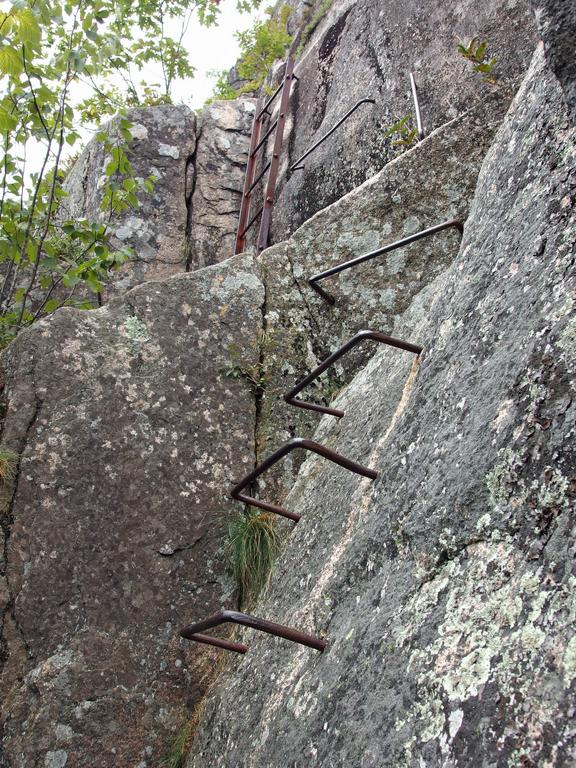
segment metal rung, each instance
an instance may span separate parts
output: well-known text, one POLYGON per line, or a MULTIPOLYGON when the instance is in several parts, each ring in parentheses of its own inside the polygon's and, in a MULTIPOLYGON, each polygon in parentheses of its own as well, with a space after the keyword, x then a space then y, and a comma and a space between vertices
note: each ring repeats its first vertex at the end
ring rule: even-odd
POLYGON ((339 273, 345 270, 349 269, 383 254, 404 246, 452 227, 457 228, 462 235, 463 233, 463 224, 458 220, 454 219, 421 231, 368 253, 312 276, 308 281, 310 287, 329 303, 334 304, 336 299, 316 283, 318 281, 339 273))
POLYGON ((369 339, 419 355, 423 352, 421 346, 400 340, 394 338, 372 330, 362 330, 334 352, 297 384, 283 397, 288 404, 301 408, 331 415, 341 418, 345 415, 343 411, 306 401, 295 399, 295 396, 350 350, 365 339, 369 339))
POLYGON ((296 161, 290 168, 290 171, 301 170, 306 166, 298 165, 316 149, 350 117, 362 104, 367 103, 376 104, 375 100, 371 98, 364 98, 356 103, 340 120, 296 161))
POLYGON ((270 161, 266 163, 266 164, 261 172, 257 177, 249 188, 246 194, 250 194, 264 175, 270 166, 270 161))
POLYGON ((282 80, 274 93, 268 100, 264 105, 260 112, 259 112, 256 119, 260 119, 264 114, 269 113, 268 108, 272 103, 283 87, 284 81, 282 80))
POLYGON ((298 522, 301 516, 277 505, 262 501, 242 493, 245 488, 292 450, 300 448, 313 452, 351 471, 374 480, 378 476, 377 472, 354 462, 316 442, 302 438, 292 438, 267 458, 233 488, 230 494, 233 498, 255 507, 268 511, 298 522))
POLYGON ((272 123, 272 124, 257 145, 251 153, 249 157, 254 157, 274 130, 278 123, 278 119, 272 123))
POLYGON ((263 205, 254 215, 250 220, 245 228, 241 234, 241 237, 244 237, 253 224, 262 213, 263 209, 263 205))
POLYGON ((226 623, 233 623, 242 625, 310 647, 321 652, 325 649, 326 643, 323 639, 315 637, 297 630, 237 611, 223 610, 209 618, 186 627, 180 631, 181 637, 198 642, 207 644, 244 654, 249 649, 247 645, 202 634, 203 631, 226 623))

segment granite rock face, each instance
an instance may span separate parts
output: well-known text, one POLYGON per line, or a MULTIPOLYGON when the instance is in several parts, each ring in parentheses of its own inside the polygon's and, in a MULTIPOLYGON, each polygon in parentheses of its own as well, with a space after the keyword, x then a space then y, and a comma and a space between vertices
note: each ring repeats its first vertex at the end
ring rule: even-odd
MULTIPOLYGON (((528 0, 489 0, 480 4, 472 0, 462 0, 448 4, 440 0, 424 3, 414 0, 399 3, 394 0, 335 0, 331 5, 317 0, 309 14, 316 23, 296 63, 295 71, 300 80, 294 87, 287 121, 270 242, 280 243, 313 214, 337 200, 380 170, 394 155, 390 139, 385 137, 386 129, 413 110, 408 73, 413 70, 418 85, 424 126, 427 133, 450 121, 496 90, 505 101, 517 86, 529 62, 536 40, 535 27, 528 0), (475 37, 489 41, 488 54, 497 58, 498 87, 486 85, 457 50, 457 43, 475 37), (358 100, 369 97, 376 100, 376 106, 364 104, 320 147, 304 161, 305 170, 289 171, 290 166, 349 110, 358 100)), ((295 18, 301 18, 301 4, 297 1, 295 18)))
POLYGON ((16 482, 2 512, 3 549, 0 563, 2 744, 0 764, 16 768, 39 766, 142 767, 164 765, 168 744, 203 694, 215 671, 216 654, 206 650, 179 643, 178 627, 233 600, 234 586, 227 576, 221 550, 234 505, 226 495, 231 478, 244 475, 254 464, 255 401, 247 382, 226 377, 231 344, 253 365, 259 355, 254 341, 261 326, 264 291, 249 257, 236 257, 222 266, 143 285, 90 313, 65 308, 23 334, 2 354, 5 416, 1 445, 21 455, 16 482))
MULTIPOLYGON (((140 193, 140 208, 118 215, 111 223, 113 247, 131 246, 134 250, 134 259, 127 263, 109 285, 107 293, 112 294, 124 291, 147 280, 168 276, 186 270, 186 242, 187 200, 191 193, 194 175, 191 162, 196 148, 196 119, 191 110, 184 106, 158 106, 128 110, 126 116, 133 124, 129 154, 136 176, 144 179, 153 174, 157 180, 153 193, 140 193)), ((64 201, 62 215, 68 218, 84 218, 101 221, 105 215, 100 211, 105 168, 109 160, 99 142, 92 140, 73 167, 65 184, 65 188, 69 195, 64 201)), ((113 120, 105 129, 113 133, 116 125, 113 120)))
POLYGON ((316 457, 307 459, 285 505, 303 516, 291 533, 265 596, 253 613, 327 638, 324 654, 249 630, 240 633, 251 649, 244 657, 231 657, 204 710, 187 768, 292 767, 418 768, 422 766, 513 768, 572 766, 576 758, 574 723, 576 588, 574 548, 576 501, 576 325, 574 253, 576 245, 576 134, 563 107, 560 88, 540 49, 483 165, 459 255, 430 288, 435 298, 424 310, 414 301, 399 328, 425 347, 421 359, 383 347, 333 403, 347 412, 342 420, 324 417, 315 438, 380 472, 374 483, 316 457))
POLYGON ((198 122, 198 144, 194 160, 194 187, 190 198, 188 232, 188 269, 195 269, 224 260, 233 255, 252 125, 255 109, 255 100, 243 98, 230 101, 217 101, 204 108, 198 122))
POLYGON ((532 6, 535 13, 539 34, 544 43, 546 58, 551 68, 560 81, 573 123, 576 123, 576 6, 572 3, 565 0, 531 0, 532 6))

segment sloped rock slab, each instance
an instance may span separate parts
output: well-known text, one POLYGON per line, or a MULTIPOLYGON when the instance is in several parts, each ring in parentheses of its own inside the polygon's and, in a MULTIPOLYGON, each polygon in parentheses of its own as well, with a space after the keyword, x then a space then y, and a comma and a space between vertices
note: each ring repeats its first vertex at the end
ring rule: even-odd
POLYGON ((271 233, 273 243, 284 240, 315 213, 331 204, 375 174, 395 156, 392 141, 385 133, 396 121, 414 112, 408 73, 414 71, 418 87, 425 130, 428 134, 494 92, 503 93, 516 88, 525 71, 537 40, 535 27, 527 0, 487 0, 480 4, 461 0, 448 4, 441 0, 398 2, 394 0, 335 0, 331 3, 317 1, 309 13, 319 21, 296 63, 296 74, 300 79, 291 98, 271 233), (458 51, 458 41, 466 42, 475 36, 488 41, 488 54, 497 58, 498 88, 484 83, 458 51), (377 105, 363 105, 316 150, 304 160, 305 170, 289 171, 291 165, 329 130, 361 99, 370 97, 377 105))
MULTIPOLYGON (((328 305, 306 282, 313 275, 426 228, 451 219, 466 220, 481 164, 502 118, 500 101, 491 100, 443 126, 415 147, 386 166, 381 172, 301 226, 288 241, 266 250, 260 258, 261 277, 266 286, 265 320, 267 332, 263 347, 265 383, 259 425, 259 456, 264 456, 294 434, 310 437, 319 421, 319 415, 286 405, 281 396, 324 358, 364 327, 397 336, 396 322, 433 281, 447 269, 457 255, 461 238, 457 229, 450 229, 336 275, 320 284, 337 298, 334 306, 328 305)), ((374 351, 374 343, 363 343, 306 390, 305 397, 327 403, 374 351)), ((296 457, 277 469, 285 490, 290 488, 300 460, 296 457)), ((409 330, 407 340, 419 343, 418 335, 409 330)))

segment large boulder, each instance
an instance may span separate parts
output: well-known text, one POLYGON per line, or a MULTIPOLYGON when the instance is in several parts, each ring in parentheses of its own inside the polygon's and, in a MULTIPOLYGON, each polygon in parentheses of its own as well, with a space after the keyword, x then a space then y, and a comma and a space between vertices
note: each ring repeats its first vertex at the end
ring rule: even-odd
POLYGON ((245 474, 254 464, 255 406, 250 384, 227 376, 232 346, 248 366, 257 364, 264 291, 249 257, 236 257, 222 266, 143 285, 92 312, 64 309, 25 332, 2 354, 5 414, 1 446, 20 455, 14 487, 1 512, 5 542, 0 563, 1 635, 2 766, 125 768, 163 765, 171 739, 186 722, 214 674, 216 655, 198 647, 189 650, 179 643, 178 628, 194 617, 234 602, 234 589, 221 554, 234 504, 226 495, 231 479, 245 474))
POLYGON ((576 331, 574 263, 576 136, 563 107, 560 87, 539 52, 483 166, 460 252, 448 271, 436 279, 433 304, 422 313, 415 304, 406 316, 404 331, 425 348, 420 361, 398 350, 382 349, 333 404, 347 412, 340 422, 324 417, 315 438, 380 472, 373 483, 315 456, 307 460, 285 506, 303 516, 292 532, 257 615, 325 637, 325 654, 247 629, 239 637, 251 647, 245 657, 232 657, 206 705, 187 768, 354 766, 365 768, 572 766, 576 760, 573 713, 576 679, 574 538, 576 505, 576 331))
MULTIPOLYGON (((142 192, 139 196, 140 204, 138 208, 115 216, 110 223, 112 247, 132 247, 135 257, 122 268, 110 283, 109 292, 114 293, 124 291, 147 280, 168 276, 186 270, 186 230, 188 213, 187 202, 193 184, 194 172, 192 161, 196 147, 196 121, 194 113, 186 106, 161 106, 129 109, 125 117, 133 124, 131 130, 133 137, 129 147, 129 155, 136 177, 145 179, 154 174, 156 181, 153 193, 142 192)), ((93 221, 104 221, 108 215, 100 209, 105 179, 105 169, 110 159, 104 151, 102 144, 94 139, 89 143, 72 168, 64 186, 68 196, 63 203, 60 215, 65 218, 86 218, 93 221)), ((116 118, 104 128, 113 136, 117 130, 116 118)))

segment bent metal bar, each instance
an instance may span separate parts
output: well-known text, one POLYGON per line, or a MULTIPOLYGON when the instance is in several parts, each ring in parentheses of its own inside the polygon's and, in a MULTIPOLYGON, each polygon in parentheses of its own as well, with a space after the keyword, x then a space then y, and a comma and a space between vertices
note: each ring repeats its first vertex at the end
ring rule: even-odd
POLYGON ((230 610, 223 610, 206 619, 190 625, 181 630, 180 634, 183 638, 202 643, 211 645, 240 653, 246 653, 249 647, 241 643, 214 637, 202 633, 207 630, 225 623, 234 623, 249 627, 314 649, 323 652, 326 646, 325 640, 307 634, 300 631, 247 614, 230 610))

